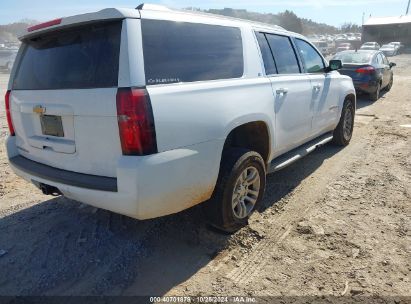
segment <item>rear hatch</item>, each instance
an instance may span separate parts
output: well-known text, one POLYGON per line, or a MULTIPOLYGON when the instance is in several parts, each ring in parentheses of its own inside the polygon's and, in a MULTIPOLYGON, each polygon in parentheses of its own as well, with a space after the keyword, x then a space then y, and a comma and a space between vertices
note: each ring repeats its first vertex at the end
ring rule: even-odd
POLYGON ((32 160, 61 169, 88 174, 115 177, 118 157, 122 154, 117 121, 116 96, 118 85, 119 61, 122 20, 99 22, 46 33, 39 36, 29 37, 23 41, 21 55, 12 81, 10 98, 12 119, 16 135, 16 143, 21 155, 32 160))

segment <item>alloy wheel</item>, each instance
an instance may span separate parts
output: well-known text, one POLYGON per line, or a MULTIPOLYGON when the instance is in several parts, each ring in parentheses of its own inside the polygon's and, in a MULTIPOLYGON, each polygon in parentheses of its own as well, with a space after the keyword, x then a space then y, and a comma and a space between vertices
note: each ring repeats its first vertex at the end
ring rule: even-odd
POLYGON ((239 219, 243 219, 249 216, 253 210, 258 198, 260 191, 261 178, 258 170, 254 167, 248 167, 244 169, 237 179, 233 190, 232 197, 232 209, 235 217, 239 219))
POLYGON ((351 107, 347 107, 346 111, 345 112, 343 123, 343 133, 344 139, 348 141, 349 140, 351 139, 353 126, 353 113, 351 107))

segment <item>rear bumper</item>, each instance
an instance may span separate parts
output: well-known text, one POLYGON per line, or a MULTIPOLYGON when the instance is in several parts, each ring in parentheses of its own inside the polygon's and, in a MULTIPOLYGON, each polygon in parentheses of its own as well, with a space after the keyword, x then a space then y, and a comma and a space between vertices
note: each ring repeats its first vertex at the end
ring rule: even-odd
POLYGON ((112 192, 117 192, 117 178, 104 177, 73 172, 51 167, 28 159, 22 156, 18 155, 9 159, 10 164, 15 168, 37 178, 76 187, 84 188, 92 190, 98 190, 112 192))
POLYGON ((357 92, 360 92, 370 94, 376 92, 377 88, 377 81, 363 82, 354 81, 354 86, 357 92))
POLYGON ((175 213, 183 210, 209 199, 212 194, 217 180, 221 153, 224 141, 213 141, 192 146, 186 149, 177 149, 143 157, 121 156, 118 161, 116 178, 109 178, 67 171, 40 164, 20 156, 15 144, 15 137, 9 137, 6 142, 7 151, 10 165, 14 172, 24 179, 36 185, 40 183, 55 187, 65 196, 71 199, 138 219, 148 219, 175 213))

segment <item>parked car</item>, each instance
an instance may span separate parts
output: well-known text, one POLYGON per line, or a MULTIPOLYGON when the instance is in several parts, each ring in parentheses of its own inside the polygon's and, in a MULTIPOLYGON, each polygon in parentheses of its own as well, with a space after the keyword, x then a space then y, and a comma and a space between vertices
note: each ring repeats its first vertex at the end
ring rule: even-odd
POLYGON ((322 55, 326 56, 330 54, 331 54, 331 49, 327 41, 312 41, 312 42, 321 53, 322 55))
POLYGON ((343 43, 339 44, 339 45, 336 50, 336 52, 340 52, 353 49, 353 48, 351 43, 343 43))
POLYGON ((380 49, 380 45, 376 42, 367 42, 362 45, 360 49, 363 50, 378 50, 380 49))
POLYGON ((0 49, 0 68, 4 69, 9 72, 10 72, 14 62, 17 52, 17 50, 5 48, 1 48, 3 49, 0 49))
POLYGON ((336 54, 333 58, 335 60, 341 60, 343 64, 343 68, 339 72, 352 78, 357 91, 369 94, 371 100, 375 101, 379 99, 381 90, 385 89, 386 91, 390 91, 393 85, 393 81, 394 77, 392 68, 397 65, 389 61, 382 51, 374 51, 360 50, 358 51, 347 51, 336 54))
POLYGON ((348 40, 348 36, 345 34, 341 34, 337 35, 335 40, 338 42, 343 42, 348 40))
POLYGON ((404 45, 400 42, 391 42, 388 44, 395 46, 395 47, 397 50, 397 54, 400 54, 401 53, 403 48, 404 48, 404 45))
POLYGON ((390 44, 386 44, 381 47, 380 50, 381 51, 387 56, 391 57, 397 55, 398 49, 395 45, 390 44))
POLYGON ((358 40, 354 33, 348 33, 347 35, 348 41, 352 41, 350 42, 358 40))
POLYGON ((331 61, 329 65, 317 49, 302 36, 275 26, 192 12, 183 12, 140 5, 137 9, 106 9, 99 12, 58 19, 31 27, 20 37, 24 51, 17 58, 18 69, 12 72, 5 100, 10 132, 7 142, 8 159, 15 173, 33 183, 46 194, 59 195, 139 219, 147 219, 175 213, 203 202, 205 212, 211 224, 230 233, 247 224, 248 218, 261 203, 266 183, 266 174, 280 170, 318 147, 330 142, 343 146, 351 141, 356 103, 355 90, 351 79, 334 71, 342 67, 341 61, 331 61))

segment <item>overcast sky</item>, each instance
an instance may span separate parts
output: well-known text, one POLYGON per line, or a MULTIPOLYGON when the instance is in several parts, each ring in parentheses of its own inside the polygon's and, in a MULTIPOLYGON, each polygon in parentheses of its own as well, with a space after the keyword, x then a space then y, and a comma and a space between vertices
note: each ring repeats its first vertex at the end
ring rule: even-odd
MULTIPOLYGON (((350 22, 361 24, 363 13, 365 13, 367 19, 371 13, 372 16, 397 16, 405 13, 408 0, 225 0, 151 0, 146 3, 162 4, 175 8, 196 7, 204 9, 213 8, 242 8, 252 11, 267 13, 277 13, 287 9, 295 12, 298 16, 333 25, 338 26, 345 22, 350 22)), ((0 24, 5 24, 21 20, 25 18, 43 21, 59 17, 97 10, 109 7, 124 7, 135 8, 139 3, 139 1, 121 0, 118 1, 100 0, 0 0, 0 24)))

